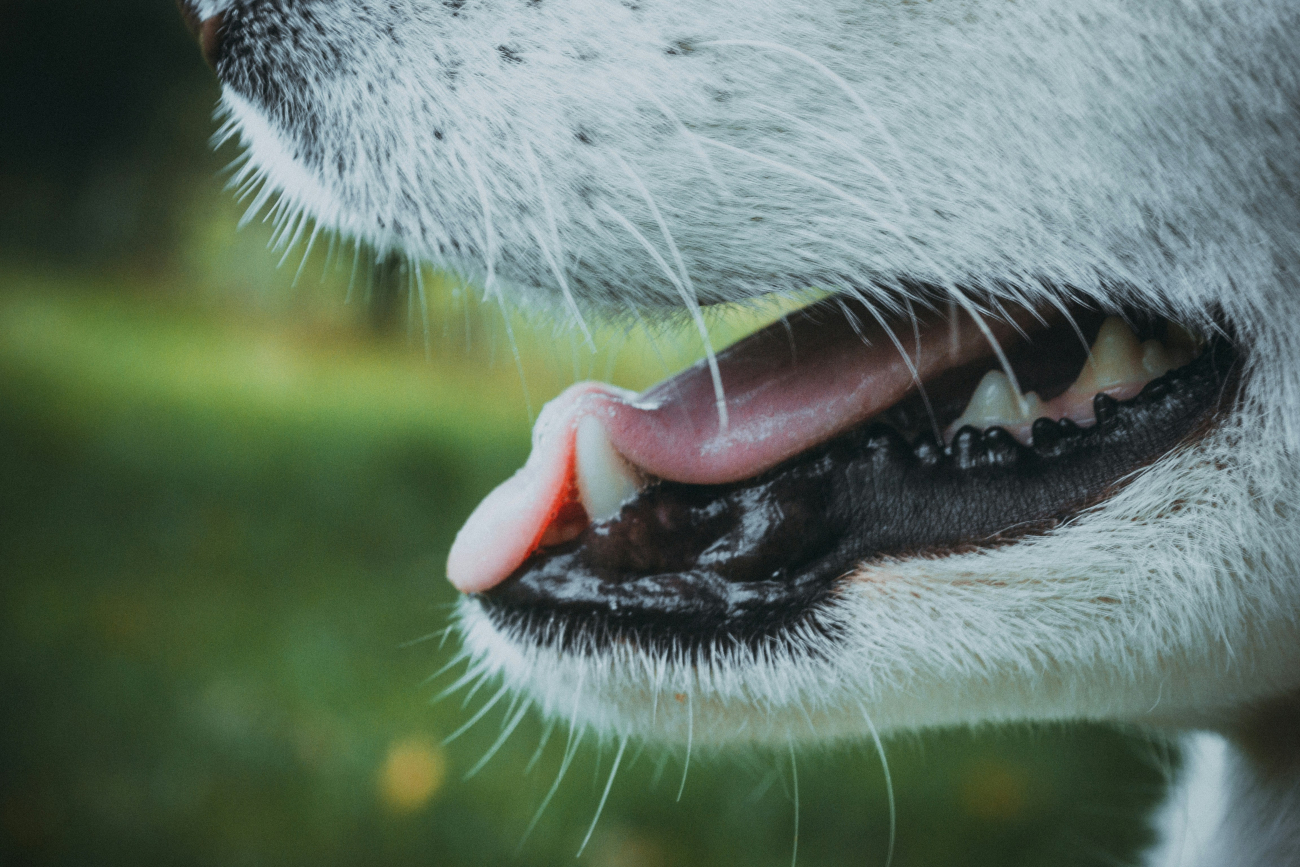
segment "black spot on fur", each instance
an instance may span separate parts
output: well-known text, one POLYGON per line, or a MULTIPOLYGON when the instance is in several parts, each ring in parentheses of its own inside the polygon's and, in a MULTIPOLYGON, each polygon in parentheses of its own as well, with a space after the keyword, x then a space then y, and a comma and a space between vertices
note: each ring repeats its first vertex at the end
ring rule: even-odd
POLYGON ((517 50, 511 48, 505 45, 498 45, 496 49, 503 59, 507 62, 517 64, 523 63, 523 57, 519 54, 517 50))

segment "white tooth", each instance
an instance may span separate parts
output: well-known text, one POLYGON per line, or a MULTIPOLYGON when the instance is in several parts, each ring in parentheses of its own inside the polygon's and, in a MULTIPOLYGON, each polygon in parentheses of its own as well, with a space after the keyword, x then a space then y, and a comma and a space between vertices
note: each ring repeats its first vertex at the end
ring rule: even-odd
POLYGON ((1008 377, 1000 369, 987 372, 977 386, 966 408, 950 429, 954 431, 968 425, 981 430, 993 426, 1012 425, 1037 418, 1042 413, 1042 403, 1037 394, 1032 392, 1022 397, 1017 394, 1008 377))
POLYGON ((575 459, 577 483, 582 504, 592 522, 600 522, 616 515, 623 504, 637 493, 642 486, 642 478, 639 472, 623 458, 612 445, 601 422, 595 416, 586 416, 580 420, 576 433, 575 459))
POLYGON ((1153 339, 1143 342, 1141 346, 1142 354, 1142 368, 1153 378, 1161 376, 1176 366, 1173 361, 1169 352, 1161 342, 1153 339))
POLYGON ((1089 358, 1079 376, 1071 387, 1073 391, 1087 395, 1094 394, 1112 386, 1144 381, 1149 378, 1142 365, 1142 348, 1133 332, 1121 318, 1111 316, 1104 321, 1091 349, 1089 358))

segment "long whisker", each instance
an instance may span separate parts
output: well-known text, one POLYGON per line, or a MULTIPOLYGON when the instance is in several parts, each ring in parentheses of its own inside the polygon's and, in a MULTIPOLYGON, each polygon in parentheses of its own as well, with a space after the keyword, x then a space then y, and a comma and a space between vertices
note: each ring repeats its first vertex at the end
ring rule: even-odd
POLYGON ((477 774, 501 748, 515 730, 526 714, 529 708, 528 704, 523 704, 518 710, 493 744, 474 766, 465 774, 463 779, 468 780, 477 774))
POLYGON ((683 258, 655 201, 648 188, 640 177, 622 157, 615 155, 619 162, 638 188, 658 226, 677 267, 680 281, 676 286, 695 323, 704 345, 714 389, 721 430, 725 432, 728 427, 728 412, 720 370, 710 336, 698 300, 698 294, 691 280, 683 258))
POLYGON ((1022 412, 1027 408, 1017 377, 1001 344, 988 325, 983 315, 967 297, 963 291, 954 284, 949 283, 945 286, 963 309, 971 318, 991 348, 1002 370, 1007 377, 1015 393, 1022 412))
POLYGON ((896 805, 894 788, 888 763, 881 739, 873 720, 863 704, 859 702, 859 706, 862 712, 881 763, 886 787, 889 817, 889 840, 885 867, 891 867, 895 849, 896 837, 896 805))
POLYGON ((461 726, 449 736, 443 740, 443 746, 447 745, 454 741, 467 731, 498 703, 500 699, 508 693, 510 687, 503 685, 500 690, 461 726))
POLYGON ((431 683, 439 678, 470 655, 468 651, 462 650, 453 656, 450 660, 431 675, 424 679, 424 683, 431 683))
POLYGON ((558 789, 575 755, 583 736, 576 726, 576 720, 581 701, 586 668, 580 670, 569 727, 568 740, 560 768, 556 777, 520 841, 516 851, 521 851, 525 842, 535 828, 558 789))
POLYGON ((794 811, 794 828, 791 867, 797 867, 797 860, 799 837, 800 813, 800 804, 797 765, 793 740, 788 740, 789 754, 791 763, 794 811))
POLYGON ((419 302, 422 327, 422 333, 426 360, 431 359, 432 348, 430 334, 430 320, 428 303, 423 276, 423 270, 418 262, 408 259, 408 268, 414 276, 415 287, 419 302))
POLYGON ((485 265, 486 273, 484 285, 485 297, 494 297, 500 310, 507 337, 519 376, 530 424, 536 420, 520 350, 506 305, 504 295, 496 281, 497 238, 493 220, 490 197, 475 160, 466 160, 466 168, 475 185, 483 215, 483 226, 485 265))
POLYGON ((313 249, 316 241, 322 231, 322 227, 320 223, 316 223, 307 241, 301 261, 293 279, 291 285, 294 289, 298 286, 301 276, 313 249))
MULTIPOLYGON (((937 442, 942 443, 942 437, 929 396, 915 364, 895 332, 876 308, 856 289, 852 292, 862 303, 876 322, 884 331, 899 353, 905 364, 913 381, 917 387, 925 409, 933 427, 937 442)), ((855 320, 851 316, 849 320, 858 336, 865 341, 865 337, 857 327, 855 320)), ((919 356, 919 332, 918 334, 918 360, 919 356)), ((915 316, 913 322, 915 326, 915 316)))
POLYGON ((559 770, 556 777, 529 825, 526 829, 517 847, 516 852, 520 851, 528 838, 536 827, 549 804, 553 798, 566 774, 581 741, 581 736, 575 737, 571 728, 570 733, 570 741, 566 748, 559 770))
POLYGON ((673 272, 662 256, 636 227, 624 216, 607 203, 601 201, 604 211, 638 241, 655 262, 668 277, 689 309, 704 343, 715 394, 715 404, 719 417, 721 430, 725 431, 728 427, 729 417, 719 367, 702 313, 686 285, 681 282, 681 277, 673 272))
POLYGON ((672 109, 649 88, 637 79, 633 84, 642 94, 654 104, 677 129, 680 135, 684 137, 703 165, 707 173, 722 195, 728 197, 732 195, 722 178, 717 171, 707 153, 700 145, 698 136, 689 130, 672 109))
MULTIPOLYGON (((916 357, 919 361, 922 350, 922 338, 920 330, 920 321, 915 311, 911 298, 903 300, 911 324, 916 357)), ((931 427, 937 442, 942 442, 942 435, 938 420, 926 391, 922 387, 921 394, 931 427)))
MULTIPOLYGON (((743 156, 782 172, 790 174, 822 188, 860 208, 863 212, 877 221, 883 229, 895 235, 933 268, 934 264, 909 237, 866 202, 824 179, 798 168, 715 139, 702 137, 702 141, 743 156)), ((1002 368, 1019 396, 1020 392, 1019 384, 1003 348, 985 321, 982 315, 956 284, 946 280, 940 283, 968 314, 987 341, 1002 368)), ((939 273, 939 269, 935 266, 935 273, 939 273)), ((1023 395, 1020 399, 1023 404, 1023 395)))
POLYGON ((686 752, 682 777, 676 799, 677 803, 681 800, 684 790, 690 765, 691 755, 693 744, 693 690, 687 691, 688 715, 688 734, 686 752))
POLYGON ((354 247, 353 261, 349 278, 348 287, 345 297, 345 304, 350 304, 354 302, 354 294, 358 270, 361 259, 360 253, 361 247, 360 239, 354 239, 353 247, 354 247))
POLYGON ((592 835, 609 796, 618 769, 628 742, 628 737, 624 736, 621 740, 609 777, 591 824, 577 853, 577 857, 581 857, 592 835))
POLYGON ((892 135, 858 92, 841 76, 819 61, 796 49, 777 43, 755 40, 715 40, 699 43, 699 47, 724 46, 739 46, 763 49, 785 54, 800 60, 818 72, 838 87, 859 110, 889 148, 898 162, 901 171, 910 175, 903 152, 892 135))
POLYGON ((546 184, 536 157, 531 147, 526 142, 524 148, 535 179, 554 248, 552 251, 548 246, 535 226, 531 227, 540 249, 554 275, 582 333, 589 347, 594 352, 596 348, 592 334, 587 325, 570 287, 560 259, 561 245, 557 223, 546 184))
POLYGON ((824 129, 770 104, 760 102, 756 102, 754 106, 781 118, 788 123, 839 147, 847 153, 870 174, 875 177, 892 197, 904 215, 910 214, 910 207, 899 189, 877 164, 862 154, 860 148, 850 141, 830 133, 824 129))
MULTIPOLYGON (((465 686, 484 676, 487 668, 485 663, 480 662, 471 666, 454 682, 435 696, 431 702, 437 703, 458 691, 465 686)), ((451 668, 450 662, 446 668, 451 668)))
POLYGON ((556 724, 554 720, 550 720, 546 724, 540 737, 538 746, 533 755, 523 769, 523 774, 528 774, 536 765, 542 755, 556 724))
POLYGON ((438 639, 440 643, 439 648, 445 643, 448 634, 454 631, 454 626, 448 626, 401 643, 396 646, 400 650, 407 649, 426 642, 438 639))

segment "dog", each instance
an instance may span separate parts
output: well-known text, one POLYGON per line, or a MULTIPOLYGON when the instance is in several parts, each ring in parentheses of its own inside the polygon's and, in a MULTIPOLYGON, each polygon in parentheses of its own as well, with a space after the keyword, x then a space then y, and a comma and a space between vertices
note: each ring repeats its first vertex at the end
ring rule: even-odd
POLYGON ((456 539, 447 573, 464 594, 457 619, 476 674, 499 677, 549 715, 616 737, 721 745, 875 737, 892 730, 1019 720, 1102 720, 1189 733, 1183 782, 1161 814, 1162 841, 1150 864, 1300 865, 1300 39, 1300 7, 1288 1, 926 0, 776 4, 731 0, 180 0, 222 87, 223 131, 248 154, 238 180, 261 187, 255 203, 458 275, 504 303, 550 310, 581 328, 591 316, 687 317, 708 337, 703 307, 820 290, 820 300, 638 396, 597 383, 577 384, 541 413, 528 465, 485 500, 456 539))

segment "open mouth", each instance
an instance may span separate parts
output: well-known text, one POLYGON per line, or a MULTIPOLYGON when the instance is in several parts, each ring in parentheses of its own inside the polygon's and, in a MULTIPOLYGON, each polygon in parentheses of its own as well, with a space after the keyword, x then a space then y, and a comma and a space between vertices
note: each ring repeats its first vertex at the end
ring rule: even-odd
POLYGON ((798 312, 638 396, 595 383, 578 384, 550 404, 539 419, 528 464, 486 499, 459 534, 449 560, 449 578, 476 598, 495 623, 542 645, 576 649, 622 640, 694 653, 723 641, 758 642, 797 627, 861 565, 899 556, 941 556, 1048 531, 1115 493, 1144 467, 1209 429, 1227 400, 1236 355, 1223 330, 1200 336, 1161 318, 1128 309, 1114 316, 1072 306, 1040 311, 994 304, 982 313, 930 310, 890 320, 843 299, 798 312))

